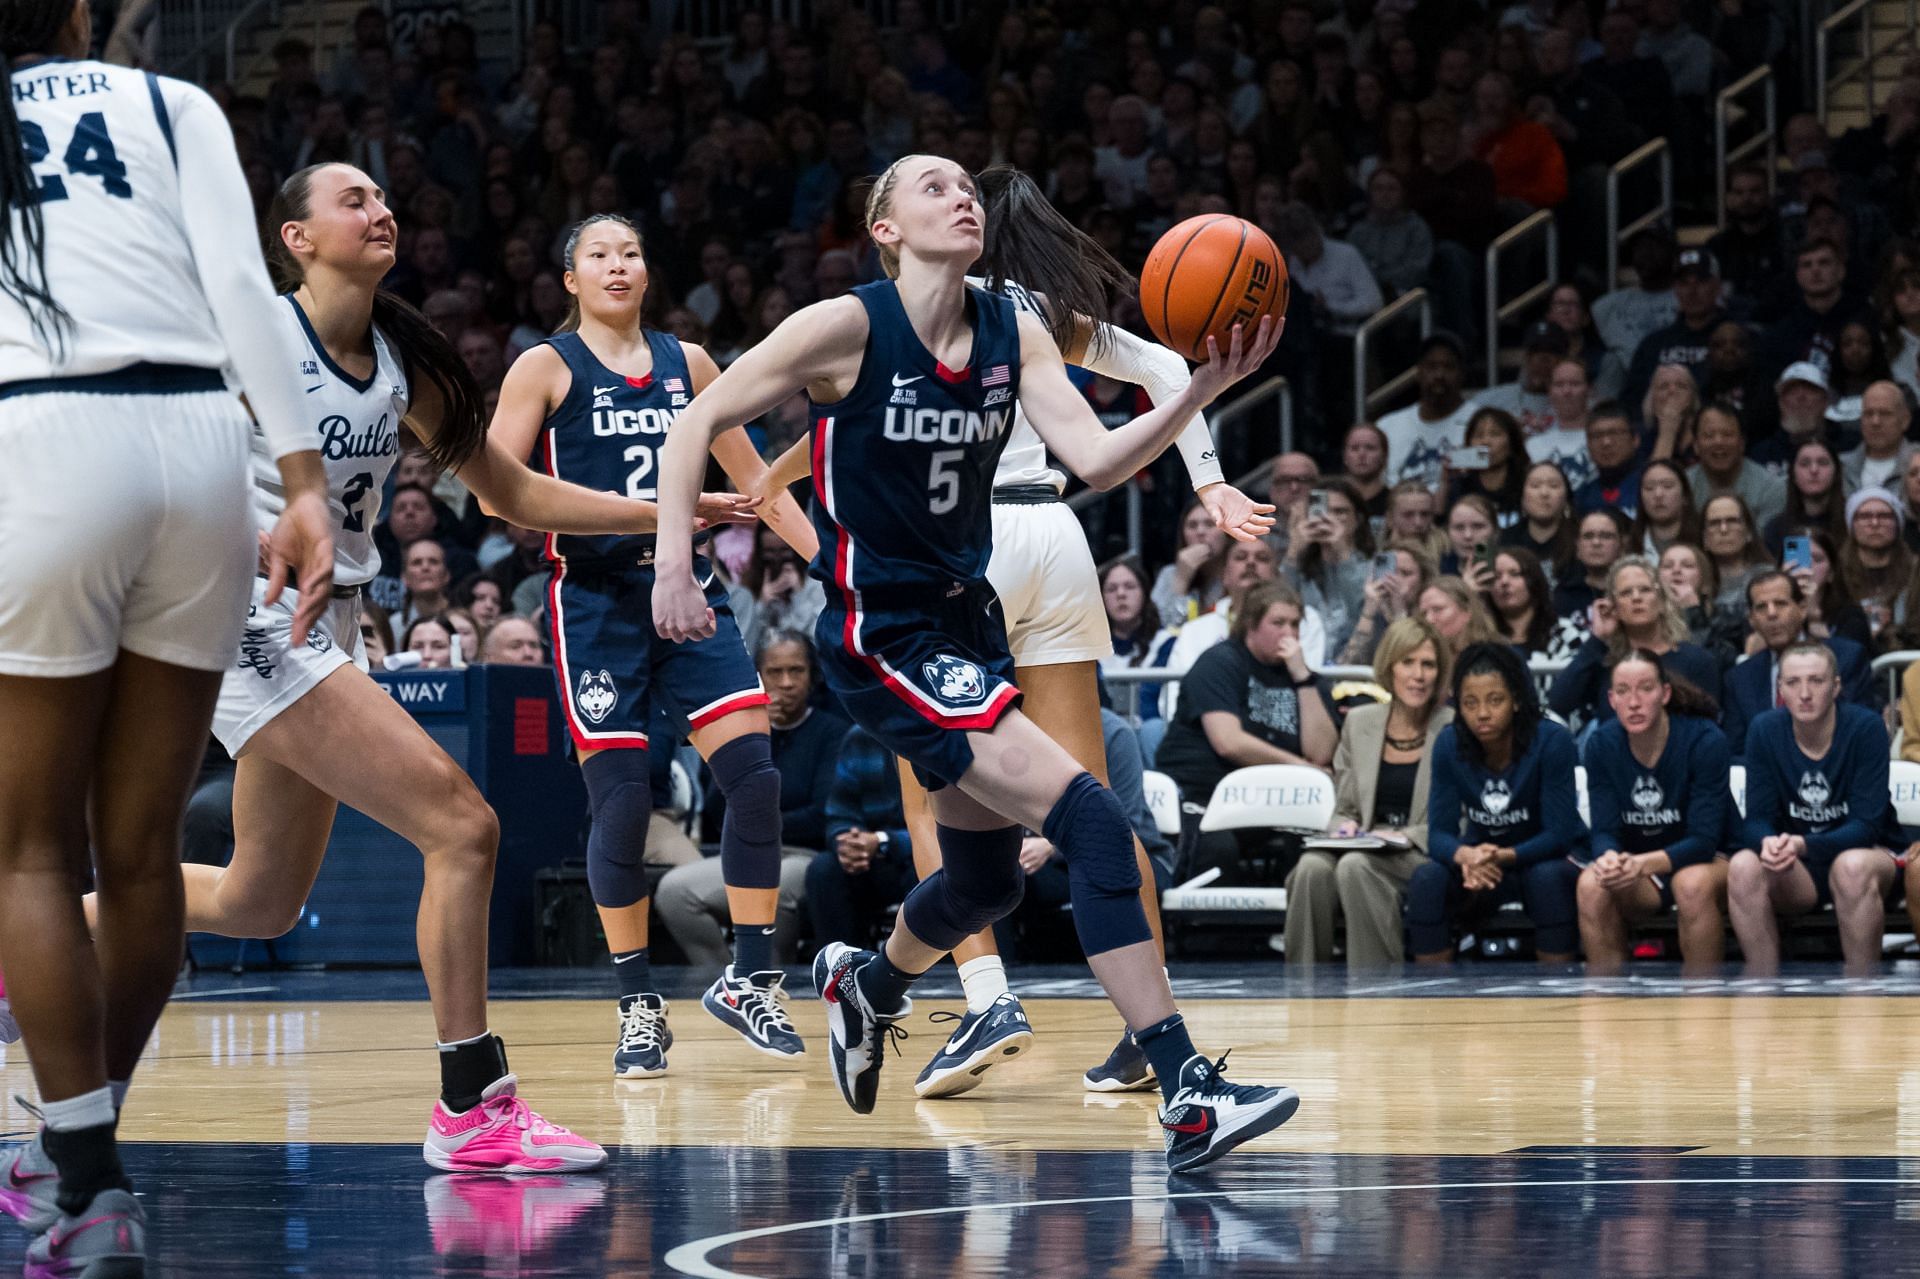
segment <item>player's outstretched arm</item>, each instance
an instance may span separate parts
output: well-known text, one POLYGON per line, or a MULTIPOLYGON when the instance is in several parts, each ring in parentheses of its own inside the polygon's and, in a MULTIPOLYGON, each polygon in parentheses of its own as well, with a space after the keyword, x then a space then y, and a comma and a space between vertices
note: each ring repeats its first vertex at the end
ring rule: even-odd
POLYGON ((1041 323, 1024 313, 1019 318, 1022 354, 1020 395, 1035 429, 1058 459, 1093 488, 1113 489, 1163 452, 1190 419, 1226 389, 1261 366, 1277 342, 1284 323, 1267 317, 1250 333, 1237 327, 1225 353, 1210 343, 1211 359, 1195 371, 1186 387, 1167 402, 1109 432, 1102 428, 1086 400, 1066 377, 1064 360, 1041 323))
MULTIPOLYGON (((480 500, 483 510, 523 528, 563 534, 642 534, 654 532, 658 524, 656 503, 589 489, 533 471, 523 460, 531 453, 545 417, 565 393, 565 362, 547 346, 525 352, 509 370, 484 447, 454 472, 480 500)), ((415 379, 407 424, 422 440, 432 440, 440 427, 443 409, 439 393, 429 379, 415 379)), ((754 503, 739 494, 702 494, 698 515, 706 523, 752 521, 754 503)))
POLYGON ((751 490, 757 495, 769 494, 776 490, 785 490, 811 474, 811 453, 812 435, 810 431, 805 433, 771 464, 757 489, 751 490))
MULTIPOLYGON (((1143 388, 1156 406, 1175 398, 1192 380, 1186 361, 1171 350, 1111 324, 1076 315, 1076 340, 1066 359, 1100 375, 1143 388)), ((1274 507, 1254 500, 1225 481, 1213 435, 1204 414, 1195 413, 1175 439, 1196 494, 1221 530, 1239 540, 1255 540, 1272 530, 1274 507)))
POLYGON ((656 628, 662 636, 678 643, 711 635, 715 621, 691 572, 694 505, 706 460, 720 432, 766 413, 792 394, 807 388, 823 402, 841 398, 857 379, 867 335, 866 311, 856 298, 841 298, 807 307, 785 320, 770 336, 744 354, 693 399, 660 449, 659 487, 660 523, 652 601, 656 628))
MULTIPOLYGON (((740 493, 751 495, 757 500, 757 515, 806 561, 810 561, 818 552, 818 538, 801 508, 787 492, 768 483, 768 468, 742 425, 735 424, 722 430, 714 439, 709 449, 740 493)), ((721 375, 718 366, 702 347, 682 342, 695 392, 693 401, 721 375)))

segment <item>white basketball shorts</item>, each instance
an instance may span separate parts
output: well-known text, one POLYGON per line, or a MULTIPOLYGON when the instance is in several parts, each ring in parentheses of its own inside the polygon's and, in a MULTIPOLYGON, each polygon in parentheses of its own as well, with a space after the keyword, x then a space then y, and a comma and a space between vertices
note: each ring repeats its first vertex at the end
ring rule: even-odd
POLYGON ((992 506, 994 544, 987 575, 1002 605, 1012 654, 1018 667, 1097 661, 1112 654, 1113 645, 1100 594, 1096 569, 1084 532, 1073 511, 1062 502, 1023 504, 995 502, 992 506))
POLYGON ((44 678, 78 677, 106 670, 123 650, 167 664, 209 671, 225 670, 231 663, 257 561, 249 464, 249 420, 237 397, 226 391, 144 394, 52 390, 0 397, 0 674, 44 678))
POLYGON ((256 577, 237 654, 223 680, 212 729, 229 754, 238 758, 254 734, 343 665, 355 665, 365 672, 369 665, 360 628, 361 600, 358 592, 332 601, 301 646, 291 643, 292 620, 299 596, 289 587, 272 607, 263 604, 267 582, 256 577))

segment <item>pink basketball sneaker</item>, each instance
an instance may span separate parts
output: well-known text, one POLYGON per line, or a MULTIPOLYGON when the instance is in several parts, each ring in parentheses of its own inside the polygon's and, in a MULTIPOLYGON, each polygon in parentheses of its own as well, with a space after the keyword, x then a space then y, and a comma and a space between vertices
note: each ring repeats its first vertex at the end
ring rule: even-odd
POLYGON ((4 973, 0 973, 0 1045, 10 1045, 21 1039, 21 1032, 17 1022, 12 1015, 7 997, 4 973))
POLYGON ((440 1101, 435 1104, 423 1151, 426 1161, 434 1168, 452 1172, 580 1172, 601 1168, 608 1159, 604 1148, 544 1119, 516 1097, 517 1077, 509 1073, 485 1090, 481 1103, 463 1114, 453 1114, 440 1101))

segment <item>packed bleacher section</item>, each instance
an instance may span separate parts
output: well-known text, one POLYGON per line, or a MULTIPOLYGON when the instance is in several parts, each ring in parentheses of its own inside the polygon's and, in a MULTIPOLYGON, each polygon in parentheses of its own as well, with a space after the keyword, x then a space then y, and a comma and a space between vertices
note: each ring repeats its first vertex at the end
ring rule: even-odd
MULTIPOLYGON (((966 7, 946 26, 923 0, 898 0, 882 25, 863 9, 821 4, 804 30, 743 7, 723 41, 672 33, 631 5, 600 5, 573 47, 549 21, 530 25, 516 60, 482 61, 464 24, 427 25, 403 48, 371 7, 340 49, 283 41, 264 95, 224 97, 261 211, 287 172, 326 159, 359 164, 385 189, 402 225, 400 264, 389 282, 444 330, 491 396, 514 358, 553 331, 567 307, 558 249, 570 224, 600 210, 631 216, 646 239, 649 323, 705 346, 724 367, 797 309, 880 275, 862 220, 866 180, 901 154, 923 151, 1031 172, 1060 210, 1133 269, 1175 221, 1221 211, 1258 223, 1285 252, 1293 287, 1286 337, 1267 371, 1289 381, 1294 449, 1275 455, 1272 407, 1239 416, 1219 440, 1228 474, 1279 509, 1266 543, 1229 543, 1197 505, 1172 454, 1084 512, 1114 638, 1110 688, 1152 771, 1173 777, 1187 814, 1175 848, 1141 817, 1174 882, 1204 870, 1297 883, 1325 919, 1294 908, 1285 923, 1290 958, 1449 956, 1485 905, 1519 902, 1549 956, 1608 923, 1588 860, 1639 856, 1535 811, 1507 876, 1472 850, 1509 847, 1459 788, 1479 785, 1518 813, 1524 789, 1574 792, 1573 763, 1614 718, 1614 664, 1631 649, 1655 654, 1666 677, 1707 698, 1687 711, 1715 726, 1729 761, 1813 759, 1836 717, 1885 761, 1903 702, 1920 715, 1920 676, 1895 700, 1871 660, 1920 645, 1920 206, 1920 68, 1897 82, 1867 124, 1833 135, 1813 111, 1796 7, 1756 0, 1477 4, 1470 0, 966 7), (1301 850, 1272 829, 1198 830, 1217 783, 1243 766, 1273 762, 1332 771, 1341 828, 1394 832, 1399 870, 1301 850), (1528 313, 1486 332, 1485 253, 1499 233, 1544 209, 1557 225, 1559 274, 1528 313), (1779 163, 1714 171, 1709 115, 1718 89, 1765 65, 1780 87, 1779 163), (1445 673, 1476 643, 1512 654, 1529 678, 1510 736, 1464 746, 1445 673), (1383 305, 1425 289, 1434 331, 1382 352, 1413 372, 1406 397, 1370 415, 1353 398, 1354 335, 1383 305), (1667 140, 1676 182, 1671 218, 1627 240, 1609 279, 1608 168, 1654 138, 1667 140), (1802 716, 1781 687, 1788 651, 1809 641, 1834 654, 1833 698, 1802 716), (1397 670, 1425 641, 1440 674, 1408 713, 1397 670), (1462 830, 1424 829, 1430 772, 1462 830)), ((540 537, 484 518, 453 478, 410 456, 388 501, 370 640, 424 666, 544 661, 540 537)), ((840 776, 792 777, 816 810, 787 844, 811 857, 809 931, 870 929, 912 871, 886 763, 857 735, 838 751, 840 776)), ((810 633, 821 590, 776 536, 731 529, 715 545, 749 644, 810 633)), ((1857 817, 1899 881, 1828 887, 1833 857, 1800 849, 1820 896, 1871 914, 1904 881, 1906 843, 1885 807, 1857 817)), ((1755 889, 1722 859, 1714 899, 1747 944, 1761 917, 1814 909, 1755 889)), ((1079 381, 1102 419, 1125 421, 1144 393, 1087 373, 1079 381)), ((769 457, 805 430, 799 399, 748 426, 769 457)), ((1674 906, 1677 862, 1634 871, 1674 906)), ((1849 778, 1831 776, 1824 796, 1782 804, 1827 815, 1849 778)), ((1732 818, 1711 854, 1749 847, 1732 818)), ((1132 300, 1114 298, 1114 319, 1141 329, 1132 300)))

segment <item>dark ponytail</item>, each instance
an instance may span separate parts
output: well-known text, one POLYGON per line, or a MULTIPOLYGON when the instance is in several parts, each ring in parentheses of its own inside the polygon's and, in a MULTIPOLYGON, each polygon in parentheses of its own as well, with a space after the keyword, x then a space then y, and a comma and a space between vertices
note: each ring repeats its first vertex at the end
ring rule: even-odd
MULTIPOLYGON (((378 288, 373 297, 372 320, 395 348, 410 382, 424 376, 439 392, 443 407, 438 430, 431 441, 421 441, 422 447, 441 469, 455 471, 483 448, 488 425, 482 392, 456 350, 421 312, 395 294, 378 288)), ((304 282, 304 270, 279 233, 288 221, 303 221, 311 215, 311 183, 313 175, 328 164, 315 164, 293 174, 281 185, 270 205, 266 222, 266 257, 277 288, 292 293, 304 282)))
POLYGON ((1112 296, 1130 294, 1136 286, 1133 276, 1095 240, 1064 217, 1025 173, 1008 165, 994 165, 978 174, 978 188, 986 213, 985 246, 979 264, 991 290, 1009 281, 1045 298, 1045 323, 1056 345, 1064 352, 1072 347, 1078 314, 1097 323, 1089 338, 1088 355, 1096 354, 1106 341, 1098 323, 1108 319, 1112 296))
POLYGON ((75 0, 14 0, 0 7, 0 84, 5 90, 0 106, 0 207, 6 210, 9 224, 0 240, 0 290, 27 310, 34 334, 53 351, 56 363, 64 362, 68 336, 74 327, 71 315, 50 293, 45 260, 45 229, 39 184, 26 158, 23 130, 14 105, 10 84, 14 61, 24 55, 48 53, 75 8, 75 0), (19 210, 19 231, 27 260, 20 261, 12 231, 13 211, 19 210))

